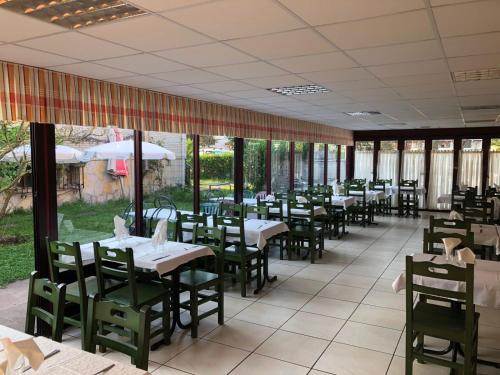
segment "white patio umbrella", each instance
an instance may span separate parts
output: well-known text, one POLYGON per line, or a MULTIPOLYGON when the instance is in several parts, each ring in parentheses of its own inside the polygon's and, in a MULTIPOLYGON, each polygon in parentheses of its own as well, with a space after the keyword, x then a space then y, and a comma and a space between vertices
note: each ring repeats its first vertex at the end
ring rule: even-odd
MULTIPOLYGON (((86 161, 93 160, 119 160, 130 159, 134 157, 134 144, 132 140, 126 140, 128 141, 109 142, 89 148, 85 150, 82 159, 86 161)), ((175 154, 171 151, 158 145, 146 142, 142 142, 142 160, 160 160, 164 159, 171 160, 175 160, 175 154)))
MULTIPOLYGON (((56 163, 61 164, 66 164, 79 163, 83 161, 81 159, 84 153, 74 148, 68 146, 60 145, 56 145, 56 163)), ((17 162, 23 158, 31 159, 31 145, 23 145, 16 148, 12 151, 6 154, 0 161, 11 162, 17 162)))

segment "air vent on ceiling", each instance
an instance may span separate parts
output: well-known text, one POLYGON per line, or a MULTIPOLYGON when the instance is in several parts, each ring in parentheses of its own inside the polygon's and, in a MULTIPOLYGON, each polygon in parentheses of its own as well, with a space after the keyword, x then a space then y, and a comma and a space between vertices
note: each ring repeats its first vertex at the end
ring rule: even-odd
POLYGON ((485 80, 500 79, 500 69, 496 68, 490 68, 486 69, 452 72, 452 78, 454 82, 463 82, 470 81, 485 80))
POLYGON ((466 111, 470 111, 489 110, 500 110, 500 105, 480 105, 476 106, 461 106, 461 110, 466 111))
POLYGON ((43 21, 53 23, 69 29, 75 29, 96 24, 100 24, 119 19, 123 19, 145 14, 146 12, 130 4, 126 1, 118 0, 46 0, 42 1, 38 0, 0 0, 0 7, 11 10, 15 12, 36 18, 43 21))
POLYGON ((381 115, 381 112, 377 111, 356 111, 354 112, 342 112, 345 114, 349 116, 358 117, 356 116, 363 117, 368 116, 381 115))
POLYGON ((274 88, 268 88, 267 90, 283 95, 287 96, 296 95, 300 95, 315 94, 326 93, 330 92, 330 90, 322 86, 315 84, 311 84, 307 85, 290 86, 274 88))

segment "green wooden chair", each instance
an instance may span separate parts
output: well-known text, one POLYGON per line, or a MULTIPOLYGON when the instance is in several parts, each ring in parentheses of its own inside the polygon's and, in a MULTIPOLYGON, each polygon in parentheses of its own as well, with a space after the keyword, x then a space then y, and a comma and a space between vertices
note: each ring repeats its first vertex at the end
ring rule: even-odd
POLYGON ((180 285, 181 291, 188 291, 190 296, 189 300, 180 304, 181 308, 190 311, 191 319, 191 337, 196 338, 198 334, 198 329, 199 321, 216 313, 218 314, 218 322, 221 326, 224 322, 224 265, 226 234, 226 227, 217 228, 202 226, 195 224, 193 230, 193 243, 208 246, 213 250, 216 256, 215 266, 213 272, 199 269, 193 269, 185 271, 180 274, 180 285), (198 307, 208 302, 215 302, 217 306, 199 315, 198 307), (213 287, 215 288, 215 292, 207 290, 213 287))
POLYGON ((471 232, 471 222, 463 220, 452 220, 445 218, 435 218, 432 214, 429 219, 429 232, 432 233, 436 232, 436 228, 443 228, 457 230, 463 230, 465 235, 466 234, 471 232))
MULTIPOLYGON (((152 307, 160 303, 162 307, 160 311, 151 311, 151 322, 161 318, 161 327, 151 333, 151 338, 155 337, 159 335, 163 335, 163 339, 166 344, 170 344, 170 300, 169 296, 170 290, 167 279, 141 281, 134 265, 133 252, 132 248, 120 249, 116 249, 100 246, 98 242, 94 242, 94 254, 96 266, 96 273, 98 284, 98 292, 102 299, 110 300, 122 305, 130 306, 137 310, 147 305, 152 307), (116 287, 108 288, 109 280, 117 280, 126 283, 126 285, 117 289, 116 287)), ((101 334, 107 329, 101 329, 101 334)), ((125 334, 119 331, 118 333, 125 334)))
POLYGON ((66 284, 57 284, 44 278, 40 278, 39 271, 33 271, 30 276, 26 318, 25 327, 25 332, 33 336, 35 333, 35 323, 36 317, 51 326, 51 337, 53 341, 61 342, 64 322, 64 308, 66 288, 66 284), (37 306, 36 301, 37 297, 45 301, 51 305, 51 311, 47 310, 40 306, 37 306))
POLYGON ((369 182, 369 189, 373 191, 381 191, 385 193, 385 198, 379 200, 375 204, 376 210, 378 214, 386 215, 390 215, 391 211, 392 201, 392 195, 386 195, 387 187, 392 185, 392 179, 387 180, 385 179, 378 179, 372 182, 369 182))
POLYGON ((201 203, 200 204, 200 212, 211 216, 212 215, 216 215, 218 214, 219 204, 218 202, 203 202, 201 203))
POLYGON ((466 199, 463 204, 463 209, 462 213, 465 221, 471 221, 475 223, 487 224, 493 222, 494 210, 493 202, 490 202, 482 200, 474 200, 470 201, 466 199))
MULTIPOLYGON (((64 323, 81 329, 82 348, 84 347, 85 331, 85 325, 86 321, 88 296, 98 293, 98 284, 96 276, 85 277, 83 267, 80 244, 76 241, 72 245, 58 241, 51 241, 46 238, 49 262, 49 273, 51 281, 59 284, 62 272, 74 274, 71 276, 77 281, 68 284, 66 288, 64 310, 64 323), (71 304, 79 305, 79 315, 65 313, 71 308, 71 304)), ((119 283, 114 280, 108 280, 108 287, 116 287, 119 283)))
POLYGON ((416 219, 419 215, 418 212, 419 202, 419 198, 416 189, 418 184, 418 180, 401 180, 398 186, 398 216, 412 216, 416 219))
POLYGON ((356 197, 356 203, 348 207, 347 212, 347 223, 355 223, 359 224, 364 227, 369 223, 370 215, 369 210, 368 203, 366 199, 366 186, 358 184, 348 184, 346 187, 347 190, 346 195, 356 197))
POLYGON ((474 281, 474 264, 467 264, 466 268, 447 264, 438 264, 431 262, 414 262, 412 256, 406 256, 406 375, 413 375, 413 362, 416 358, 419 362, 425 362, 448 367, 462 374, 475 374, 477 365, 478 326, 479 314, 475 312, 475 306, 473 301, 474 281), (450 341, 453 352, 451 361, 437 356, 438 352, 425 349, 425 336, 450 341), (420 285, 414 282, 414 276, 430 278, 465 284, 465 292, 420 285), (456 362, 459 345, 464 347, 464 363, 456 362), (419 301, 414 305, 414 293, 419 293, 419 301), (430 303, 437 300, 448 303, 446 305, 430 303), (413 346, 416 338, 417 345, 413 346))
POLYGON ((245 241, 244 218, 240 217, 230 217, 218 216, 213 218, 213 222, 217 227, 222 226, 226 226, 226 245, 224 262, 232 272, 228 272, 232 277, 234 282, 237 273, 239 277, 242 298, 246 296, 246 283, 256 278, 257 280, 257 289, 260 289, 262 274, 262 253, 258 248, 247 246, 245 241), (252 271, 256 271, 256 277, 252 276, 252 271), (238 271, 235 270, 237 266, 238 271))
MULTIPOLYGON (((258 199, 257 204, 258 206, 267 207, 268 211, 268 219, 278 221, 284 222, 283 208, 283 204, 281 200, 277 200, 270 202, 258 199)), ((287 233, 280 233, 269 240, 273 241, 277 241, 279 246, 280 255, 280 259, 283 260, 283 254, 285 250, 286 242, 288 237, 287 233)))
POLYGON ((444 250, 443 245, 443 238, 456 238, 461 240, 461 244, 456 248, 461 248, 468 247, 472 250, 474 250, 474 233, 470 232, 466 234, 455 233, 435 232, 430 232, 426 227, 424 230, 423 248, 423 252, 426 253, 438 255, 442 255, 444 250))
POLYGON ((132 364, 141 369, 147 371, 148 367, 150 334, 151 326, 151 308, 147 305, 142 306, 139 310, 127 305, 123 305, 111 300, 100 300, 100 295, 89 297, 88 332, 86 340, 86 350, 92 353, 96 353, 96 346, 107 347, 130 356, 132 364), (103 326, 107 326, 112 327, 117 330, 130 332, 131 340, 127 342, 112 333, 104 332, 98 329, 103 326))
POLYGON ((300 256, 301 250, 306 250, 306 254, 302 257, 305 259, 310 255, 311 263, 315 263, 316 254, 318 253, 320 259, 322 256, 322 245, 324 242, 324 235, 322 227, 315 226, 314 203, 300 203, 292 201, 288 201, 287 208, 288 225, 289 229, 288 252, 289 259, 291 259, 291 254, 294 252, 300 256))
POLYGON ((261 205, 261 206, 248 205, 244 205, 244 218, 248 218, 249 215, 255 215, 257 219, 262 220, 268 220, 269 218, 269 207, 261 205))
POLYGON ((201 214, 188 214, 177 211, 177 218, 179 233, 179 242, 192 242, 194 226, 197 224, 200 226, 207 226, 207 215, 203 213, 201 214))
POLYGON ((244 213, 244 205, 239 203, 234 203, 220 202, 218 211, 220 216, 226 216, 243 217, 244 213))

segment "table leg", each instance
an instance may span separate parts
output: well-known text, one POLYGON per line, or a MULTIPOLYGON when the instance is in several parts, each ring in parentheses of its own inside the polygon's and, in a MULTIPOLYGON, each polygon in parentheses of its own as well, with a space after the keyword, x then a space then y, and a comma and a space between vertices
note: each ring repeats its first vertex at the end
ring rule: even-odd
POLYGON ((254 294, 258 294, 263 288, 267 280, 269 282, 274 282, 278 279, 276 275, 271 277, 269 275, 268 269, 269 249, 268 245, 266 245, 266 246, 263 250, 263 275, 260 287, 255 290, 254 289, 254 294))

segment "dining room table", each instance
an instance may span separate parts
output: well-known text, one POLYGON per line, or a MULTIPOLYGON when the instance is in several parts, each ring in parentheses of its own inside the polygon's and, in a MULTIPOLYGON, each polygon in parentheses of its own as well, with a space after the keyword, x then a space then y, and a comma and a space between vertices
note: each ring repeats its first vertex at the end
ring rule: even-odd
MULTIPOLYGON (((172 319, 171 334, 177 326, 184 330, 190 328, 190 324, 182 324, 180 317, 180 298, 179 271, 181 266, 201 257, 214 256, 214 252, 207 246, 173 241, 167 241, 161 244, 155 244, 151 238, 132 236, 128 236, 124 238, 118 238, 114 237, 99 241, 100 246, 122 249, 131 248, 133 252, 134 263, 136 267, 151 271, 156 271, 160 277, 164 277, 170 275, 172 282, 171 290, 172 302, 172 319)), ((80 245, 82 257, 82 261, 84 265, 95 263, 93 247, 93 243, 88 243, 80 245)), ((152 345, 152 349, 157 349, 164 341, 160 341, 152 345)))
MULTIPOLYGON (((500 262, 487 260, 475 259, 474 264, 474 304, 483 307, 493 309, 500 309, 500 262)), ((465 287, 464 283, 460 282, 414 275, 414 283, 423 286, 447 290, 460 291, 465 291, 465 287)), ((412 255, 414 261, 419 262, 430 261, 436 264, 450 264, 465 267, 465 263, 459 262, 455 259, 448 259, 444 256, 430 254, 420 253, 412 255)), ((406 271, 401 271, 392 284, 393 291, 397 293, 406 289, 406 271)), ((484 360, 478 358, 478 363, 493 367, 500 368, 500 363, 484 360)))
MULTIPOLYGON (((36 371, 30 367, 26 362, 21 370, 20 368, 21 373, 28 375, 34 374, 41 375, 53 375, 64 374, 69 375, 73 374, 90 375, 148 375, 148 372, 127 364, 113 360, 105 356, 93 354, 73 347, 63 343, 59 343, 42 336, 34 337, 14 329, 0 325, 0 339, 9 338, 15 345, 16 342, 33 340, 36 345, 45 358, 41 365, 36 371)), ((4 361, 6 354, 2 344, 0 342, 0 362, 4 361)))

